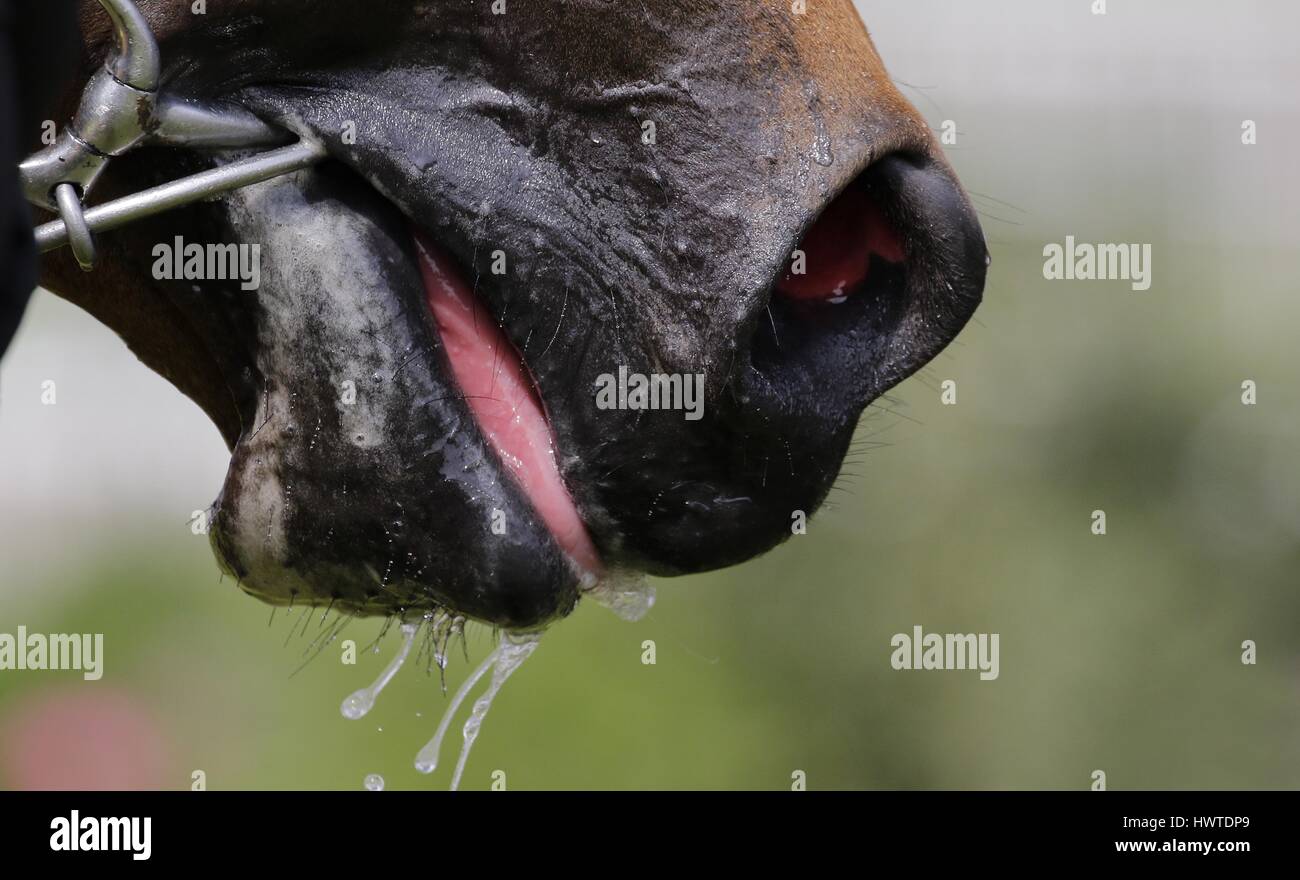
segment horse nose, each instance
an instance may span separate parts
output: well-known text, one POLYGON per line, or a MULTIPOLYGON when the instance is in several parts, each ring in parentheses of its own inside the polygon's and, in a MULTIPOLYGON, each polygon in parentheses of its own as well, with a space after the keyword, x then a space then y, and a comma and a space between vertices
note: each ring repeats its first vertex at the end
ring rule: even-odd
POLYGON ((765 319, 756 320, 751 350, 752 367, 742 393, 754 418, 780 429, 786 437, 845 433, 868 402, 923 366, 956 336, 981 300, 989 257, 974 209, 944 160, 926 155, 899 153, 880 158, 850 183, 809 222, 771 288, 765 319))

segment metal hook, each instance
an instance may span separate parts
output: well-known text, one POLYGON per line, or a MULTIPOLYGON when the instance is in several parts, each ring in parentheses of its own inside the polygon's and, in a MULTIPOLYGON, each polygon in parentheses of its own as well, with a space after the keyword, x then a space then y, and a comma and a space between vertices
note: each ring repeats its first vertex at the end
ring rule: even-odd
POLYGON ((143 15, 129 0, 98 0, 112 21, 118 44, 117 54, 109 58, 105 66, 120 82, 140 90, 152 92, 158 89, 161 63, 158 45, 143 15))

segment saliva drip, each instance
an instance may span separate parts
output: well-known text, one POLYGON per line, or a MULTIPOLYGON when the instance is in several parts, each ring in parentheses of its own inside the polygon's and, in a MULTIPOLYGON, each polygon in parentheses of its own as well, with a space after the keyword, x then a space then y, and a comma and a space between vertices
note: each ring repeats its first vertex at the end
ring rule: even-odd
POLYGON ((400 628, 403 638, 403 644, 398 653, 372 685, 358 690, 346 697, 341 706, 341 712, 344 717, 353 720, 362 719, 373 707, 376 699, 402 666, 410 652, 420 624, 402 624, 400 628))
POLYGON ((502 632, 498 645, 470 675, 457 691, 447 708, 433 736, 416 756, 415 768, 422 773, 432 773, 436 768, 443 740, 451 721, 475 685, 491 670, 492 675, 486 690, 475 702, 462 731, 463 743, 452 778, 451 790, 457 790, 470 752, 492 703, 508 679, 535 650, 539 643, 540 633, 518 633, 502 632))
MULTIPOLYGON (((459 786, 469 754, 491 705, 508 679, 533 652, 539 643, 540 632, 520 633, 503 632, 497 646, 467 678, 456 692, 441 719, 434 735, 415 757, 415 769, 428 775, 436 769, 443 740, 451 722, 475 686, 491 671, 492 675, 485 691, 474 703, 470 715, 463 728, 463 741, 450 788, 455 791, 459 786)), ((409 655, 420 626, 420 623, 401 624, 403 643, 397 654, 371 686, 355 691, 342 702, 341 711, 345 718, 355 720, 364 717, 373 707, 377 697, 397 673, 409 655)), ((375 773, 366 778, 366 787, 371 788, 372 783, 384 784, 375 773)), ((439 667, 444 662, 439 655, 439 667)))
POLYGON ((607 608, 620 618, 629 622, 635 622, 641 620, 653 606, 655 599, 655 589, 643 574, 638 573, 621 572, 607 574, 603 579, 591 586, 584 589, 584 595, 600 605, 607 608))
POLYGON ((443 715, 433 736, 419 752, 416 757, 415 767, 420 773, 431 774, 436 768, 443 738, 451 722, 470 691, 492 666, 496 657, 495 649, 466 679, 454 695, 443 715))
POLYGON ((463 728, 463 744, 454 772, 450 788, 453 792, 458 789, 469 754, 481 728, 482 723, 494 700, 507 680, 535 650, 539 643, 540 635, 536 633, 517 635, 503 632, 500 643, 495 652, 496 658, 488 687, 475 703, 463 728))

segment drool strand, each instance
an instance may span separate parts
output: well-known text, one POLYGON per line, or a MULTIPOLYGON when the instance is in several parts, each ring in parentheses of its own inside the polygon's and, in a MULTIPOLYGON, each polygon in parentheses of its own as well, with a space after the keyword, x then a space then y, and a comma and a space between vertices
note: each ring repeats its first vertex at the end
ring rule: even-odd
POLYGON ((343 700, 340 711, 344 717, 353 720, 362 719, 373 707, 376 699, 401 667, 409 654, 420 624, 401 624, 403 643, 398 653, 371 686, 357 690, 343 700))
POLYGON ((431 774, 436 768, 442 741, 453 717, 466 698, 469 692, 494 664, 499 648, 491 652, 484 660, 470 675, 456 692, 444 713, 434 735, 416 756, 415 767, 420 773, 431 774))
POLYGON ((465 766, 470 752, 493 701, 507 680, 533 652, 539 644, 540 634, 532 633, 515 635, 503 631, 498 648, 493 653, 495 660, 492 677, 487 689, 475 703, 463 728, 463 744, 454 772, 450 790, 458 790, 465 766))

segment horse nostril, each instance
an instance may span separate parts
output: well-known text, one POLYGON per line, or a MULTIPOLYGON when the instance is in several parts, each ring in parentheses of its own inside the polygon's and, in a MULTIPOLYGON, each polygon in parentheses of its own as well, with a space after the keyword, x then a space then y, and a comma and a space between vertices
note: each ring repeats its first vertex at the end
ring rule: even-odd
POLYGON ((841 303, 864 288, 868 282, 873 255, 892 263, 903 263, 905 256, 902 238, 885 213, 875 195, 868 174, 856 180, 826 208, 804 235, 784 274, 775 285, 775 294, 788 300, 806 303, 841 303))
POLYGON ((753 316, 749 371, 740 378, 738 397, 747 420, 744 431, 768 431, 794 447, 796 438, 810 450, 824 447, 830 437, 844 444, 862 407, 922 367, 955 337, 980 303, 988 264, 984 240, 974 211, 950 168, 940 158, 894 152, 872 163, 809 225, 784 272, 775 279, 763 314, 753 316))

